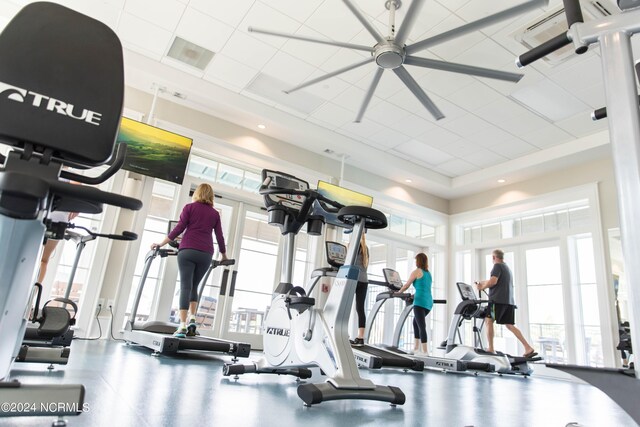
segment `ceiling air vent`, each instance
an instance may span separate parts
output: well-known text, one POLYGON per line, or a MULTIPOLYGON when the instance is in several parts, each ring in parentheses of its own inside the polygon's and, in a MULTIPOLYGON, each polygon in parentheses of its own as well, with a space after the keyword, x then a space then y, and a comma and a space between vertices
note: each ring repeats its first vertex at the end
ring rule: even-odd
MULTIPOLYGON (((566 31, 568 29, 563 5, 552 9, 525 26, 513 33, 513 37, 520 43, 524 45, 527 49, 531 49, 566 31)), ((580 0, 580 4, 582 8, 583 15, 585 22, 620 13, 620 9, 608 0, 580 0)), ((574 55, 574 49, 572 43, 548 55, 543 58, 549 65, 554 66, 566 60, 570 57, 574 55)))
POLYGON ((176 36, 167 54, 168 57, 175 59, 181 62, 204 71, 214 56, 214 52, 176 36))

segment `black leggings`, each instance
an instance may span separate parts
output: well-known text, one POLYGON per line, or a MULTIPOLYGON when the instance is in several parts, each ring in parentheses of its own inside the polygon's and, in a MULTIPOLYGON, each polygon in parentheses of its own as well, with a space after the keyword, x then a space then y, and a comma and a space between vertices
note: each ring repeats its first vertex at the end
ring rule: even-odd
POLYGON ((430 310, 423 307, 415 306, 413 307, 414 317, 413 321, 414 337, 416 339, 420 339, 421 343, 427 343, 426 317, 430 311, 430 310))
POLYGON ((177 258, 180 276, 180 293, 179 310, 188 310, 190 302, 196 302, 198 297, 198 285, 206 273, 211 263, 212 255, 206 252, 193 249, 184 249, 179 251, 177 258))
POLYGON ((356 310, 358 318, 358 328, 365 328, 366 323, 365 304, 366 295, 367 295, 368 282, 358 282, 357 284, 355 296, 356 306, 356 310))

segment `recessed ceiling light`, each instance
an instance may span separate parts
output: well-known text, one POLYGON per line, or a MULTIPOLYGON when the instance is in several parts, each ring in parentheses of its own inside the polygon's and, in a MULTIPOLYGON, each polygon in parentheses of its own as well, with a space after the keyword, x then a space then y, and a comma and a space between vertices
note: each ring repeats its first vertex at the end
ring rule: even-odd
POLYGON ((504 179, 498 179, 497 182, 500 183, 504 183, 507 181, 504 179))
POLYGON ((405 179, 405 182, 408 183, 412 183, 412 180, 410 179, 405 179))
POLYGON ((261 129, 265 129, 267 127, 263 124, 258 124, 257 127, 261 129))

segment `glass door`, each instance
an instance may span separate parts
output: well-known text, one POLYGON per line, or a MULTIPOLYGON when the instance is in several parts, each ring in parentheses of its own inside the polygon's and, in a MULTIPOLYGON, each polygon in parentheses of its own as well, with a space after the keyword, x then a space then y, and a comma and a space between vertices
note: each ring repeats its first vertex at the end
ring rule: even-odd
POLYGON ((258 207, 241 204, 238 217, 237 236, 234 241, 238 248, 233 252, 237 261, 224 293, 220 295, 220 302, 223 306, 223 316, 218 317, 215 327, 219 329, 221 338, 250 343, 253 349, 262 349, 262 325, 266 314, 270 306, 278 272, 278 259, 280 236, 279 229, 268 224, 267 212, 258 207))

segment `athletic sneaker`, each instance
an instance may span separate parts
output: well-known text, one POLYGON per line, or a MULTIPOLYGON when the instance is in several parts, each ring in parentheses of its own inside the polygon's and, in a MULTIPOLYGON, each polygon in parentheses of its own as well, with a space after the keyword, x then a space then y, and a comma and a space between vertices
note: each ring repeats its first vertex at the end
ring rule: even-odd
POLYGON ((196 332, 197 325, 196 324, 195 319, 193 319, 187 326, 187 331, 186 336, 191 337, 193 337, 197 335, 196 332))
POLYGON ((186 328, 179 328, 174 332, 173 337, 178 338, 186 338, 188 332, 186 328))
POLYGON ((350 340, 351 345, 355 347, 360 347, 364 346, 364 342, 363 338, 355 338, 354 340, 350 340))

